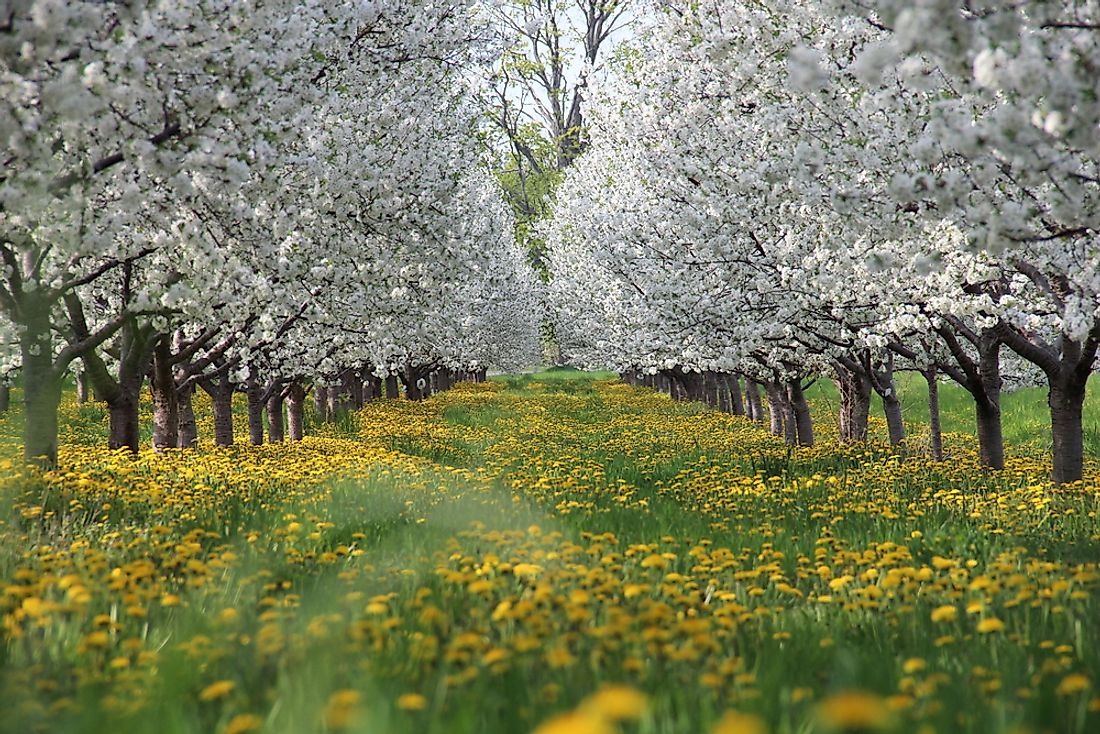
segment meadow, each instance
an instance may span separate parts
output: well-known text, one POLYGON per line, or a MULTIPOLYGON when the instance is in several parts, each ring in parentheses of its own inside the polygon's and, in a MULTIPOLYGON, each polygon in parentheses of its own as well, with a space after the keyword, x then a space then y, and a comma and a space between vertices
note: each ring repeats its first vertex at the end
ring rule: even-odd
MULTIPOLYGON (((949 432, 943 464, 925 458, 917 422, 909 449, 836 443, 826 384, 817 388, 819 446, 791 449, 749 421, 608 380, 559 372, 461 385, 424 402, 378 401, 333 423, 316 425, 303 443, 132 455, 103 450, 106 413, 100 405, 64 403, 60 469, 36 474, 18 462, 17 414, 0 419, 0 732, 535 732, 539 734, 903 732, 1090 732, 1100 730, 1100 473, 1090 464, 1085 483, 1053 487, 1042 440, 1015 426, 1043 416, 1041 399, 1008 410, 1011 447, 1005 471, 980 471, 970 435, 949 432)), ((962 430, 969 415, 948 397, 944 427, 962 430)), ((198 404, 204 435, 210 435, 208 404, 198 404)))

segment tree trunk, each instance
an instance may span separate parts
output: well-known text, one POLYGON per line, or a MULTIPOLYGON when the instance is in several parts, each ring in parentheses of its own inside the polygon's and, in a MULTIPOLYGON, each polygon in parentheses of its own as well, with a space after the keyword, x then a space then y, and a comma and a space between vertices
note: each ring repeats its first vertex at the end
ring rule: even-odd
POLYGON ((426 369, 407 365, 405 375, 406 400, 417 401, 423 400, 427 397, 428 391, 428 377, 426 369))
POLYGON ((150 386, 153 402, 153 431, 152 442, 154 450, 159 453, 166 449, 179 447, 180 421, 180 412, 173 366, 171 362, 171 337, 163 335, 158 338, 154 347, 152 376, 150 386))
POLYGON ((810 408, 804 394, 800 380, 796 379, 787 382, 787 400, 791 407, 795 429, 795 437, 799 446, 813 446, 814 442, 813 429, 810 408))
POLYGON ((746 398, 747 412, 752 420, 759 423, 763 423, 764 415, 758 382, 750 378, 746 378, 746 398))
POLYGON ((318 422, 326 422, 329 418, 329 389, 320 383, 318 378, 315 382, 313 395, 315 412, 318 422))
POLYGON ((299 380, 293 380, 288 387, 286 395, 287 421, 287 432, 291 441, 301 441, 304 436, 304 408, 306 397, 306 391, 299 380))
POLYGON ((385 395, 386 399, 391 400, 398 399, 400 396, 398 376, 394 375, 389 375, 385 380, 385 395))
POLYGON ((862 370, 850 368, 844 365, 835 364, 837 378, 836 382, 840 396, 840 407, 838 421, 839 440, 843 442, 865 442, 868 437, 868 426, 872 387, 871 381, 862 370))
POLYGON ((10 408, 11 392, 10 386, 6 385, 0 385, 0 414, 8 412, 10 408))
POLYGON ((270 387, 271 393, 268 398, 266 408, 267 430, 269 443, 282 443, 285 438, 284 419, 283 415, 284 401, 281 384, 276 383, 270 387))
POLYGON ((214 440, 216 446, 225 447, 233 445, 234 441, 232 402, 234 387, 227 377, 222 377, 216 382, 212 382, 208 385, 204 382, 204 389, 209 393, 212 400, 214 427, 214 440))
POLYGON ((350 398, 351 406, 353 410, 361 410, 364 406, 366 398, 364 392, 364 383, 358 370, 350 370, 347 375, 347 388, 346 392, 350 398))
POLYGON ((58 449, 58 412, 64 383, 52 364, 53 348, 49 309, 44 307, 30 309, 20 339, 24 395, 24 457, 27 462, 45 468, 56 468, 58 449))
POLYGON ((246 388, 250 445, 259 446, 264 443, 264 411, 263 388, 254 379, 250 379, 246 388))
POLYGON ((182 449, 192 449, 198 446, 198 436, 197 423, 193 407, 193 398, 195 390, 194 385, 186 385, 185 387, 177 389, 177 397, 179 409, 179 417, 177 446, 182 449))
POLYGON ((133 374, 123 363, 117 391, 108 403, 109 415, 109 449, 114 450, 125 448, 136 454, 140 448, 140 432, 139 409, 141 388, 145 376, 141 373, 133 374))
POLYGON ((477 383, 483 383, 487 381, 487 368, 480 368, 476 370, 475 377, 477 383))
POLYGON ((1049 384, 1048 403, 1050 408, 1053 444, 1053 481, 1058 484, 1072 483, 1081 480, 1083 475, 1083 439, 1082 414, 1087 382, 1087 372, 1083 380, 1075 371, 1063 370, 1060 374, 1048 377, 1049 384))
POLYGON ((682 368, 677 368, 671 372, 671 376, 680 389, 679 399, 687 401, 704 402, 706 398, 706 387, 704 373, 696 371, 688 371, 682 368))
POLYGON ((84 370, 80 370, 75 374, 76 390, 76 395, 78 404, 84 404, 88 402, 89 396, 89 383, 87 374, 84 370))
POLYGON ((739 377, 736 373, 731 373, 726 376, 725 383, 728 391, 730 403, 730 409, 733 415, 740 416, 745 415, 745 406, 743 402, 739 377))
POLYGON ((922 372, 927 382, 928 394, 929 420, 931 451, 933 460, 938 462, 943 461, 943 447, 937 371, 934 367, 922 372))
POLYGON ((728 413, 732 413, 731 398, 731 392, 729 388, 728 375, 724 374, 716 375, 716 389, 717 407, 721 412, 728 413))
POLYGON ((897 387, 894 378, 894 358, 892 353, 888 353, 880 368, 871 368, 871 379, 874 390, 880 395, 887 423, 890 445, 899 445, 905 440, 905 429, 902 412, 902 407, 897 394, 897 387))
POLYGON ((770 418, 770 431, 773 436, 782 436, 785 434, 784 427, 784 411, 780 394, 778 388, 774 382, 769 381, 764 384, 769 410, 770 418))

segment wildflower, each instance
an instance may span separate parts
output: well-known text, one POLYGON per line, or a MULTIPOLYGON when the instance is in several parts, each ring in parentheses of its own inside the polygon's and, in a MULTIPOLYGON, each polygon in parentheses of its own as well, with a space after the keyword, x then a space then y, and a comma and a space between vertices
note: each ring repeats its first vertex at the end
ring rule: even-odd
POLYGON ((1088 676, 1076 673, 1065 676, 1056 688, 1056 694, 1063 696, 1067 696, 1087 690, 1091 687, 1091 682, 1088 676))
POLYGON ((610 720, 616 721, 640 719, 647 705, 647 697, 639 691, 631 687, 622 685, 609 685, 602 688, 587 698, 582 704, 582 708, 589 709, 610 720))
POLYGON ((615 727, 605 719, 589 712, 577 711, 558 715, 546 721, 536 728, 532 734, 615 734, 615 727))
POLYGON ((1005 628, 1005 623, 999 619, 991 617, 981 620, 978 624, 976 628, 979 633, 985 634, 1003 631, 1005 628))
POLYGON ((934 622, 948 622, 955 621, 958 616, 958 608, 953 605, 944 605, 936 608, 931 612, 931 620, 934 622))
POLYGON ((199 694, 199 700, 206 702, 216 700, 225 697, 234 690, 236 686, 235 682, 228 680, 222 680, 211 684, 204 688, 199 694))
POLYGON ((400 696, 397 700, 397 707, 406 711, 416 711, 423 710, 427 705, 427 700, 423 695, 416 693, 407 693, 400 696))
POLYGON ((261 728, 263 724, 263 720, 260 716, 253 714, 239 714, 230 719, 222 733, 225 734, 243 734, 257 730, 261 728))
POLYGON ((817 707, 817 717, 830 727, 837 729, 877 729, 885 727, 889 720, 889 709, 881 698, 865 691, 847 691, 827 697, 817 707))
POLYGON ((719 720, 712 728, 710 734, 767 734, 768 729, 763 720, 754 714, 747 714, 732 710, 727 710, 719 720))

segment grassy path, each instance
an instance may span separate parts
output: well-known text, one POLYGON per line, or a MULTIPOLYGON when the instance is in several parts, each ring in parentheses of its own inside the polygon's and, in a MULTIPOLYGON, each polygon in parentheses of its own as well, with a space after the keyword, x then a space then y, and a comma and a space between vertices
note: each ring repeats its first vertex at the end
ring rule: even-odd
POLYGON ((823 425, 821 446, 793 452, 746 421, 617 384, 527 377, 461 387, 423 403, 379 402, 301 444, 129 458, 99 450, 95 407, 66 406, 71 433, 61 472, 27 477, 9 461, 0 501, 0 700, 6 712, 0 731, 311 732, 634 732, 1019 731, 1087 732, 1100 729, 1100 527, 1095 475, 1085 486, 1057 490, 1042 481, 1043 463, 1023 452, 996 476, 979 472, 968 438, 949 436, 949 464, 895 456, 884 445, 837 447, 823 425))

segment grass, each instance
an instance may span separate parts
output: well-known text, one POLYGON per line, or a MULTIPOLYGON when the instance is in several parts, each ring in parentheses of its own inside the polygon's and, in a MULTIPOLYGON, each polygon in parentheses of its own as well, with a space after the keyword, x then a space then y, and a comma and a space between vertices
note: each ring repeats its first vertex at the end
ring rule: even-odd
MULTIPOLYGON (((815 387, 820 447, 792 450, 747 421, 583 374, 558 371, 462 386, 424 402, 380 401, 335 423, 314 424, 318 434, 299 444, 131 456, 103 451, 104 425, 97 406, 64 405, 66 446, 59 472, 37 476, 20 468, 9 441, 0 496, 0 731, 266 732, 532 732, 612 732, 658 734, 737 730, 798 734, 837 731, 1095 731, 1100 725, 1099 533, 1096 467, 1080 487, 1052 488, 1040 443, 1020 442, 1005 472, 981 472, 970 436, 947 435, 952 462, 937 465, 881 444, 836 445, 825 385, 815 387)), ((204 435, 210 435, 208 403, 197 403, 204 435)), ((0 434, 10 435, 15 415, 0 420, 0 434)), ((906 401, 919 385, 903 383, 906 401)))
MULTIPOLYGON (((1050 449, 1050 418, 1045 388, 1033 387, 1004 393, 1002 397, 1002 414, 1004 437, 1008 446, 1030 446, 1046 450, 1050 449)), ((942 431, 973 435, 975 431, 973 400, 967 392, 953 382, 940 380, 939 387, 942 431)), ((897 380, 905 421, 921 427, 928 424, 927 382, 917 373, 900 373, 897 380)), ((1090 384, 1084 407, 1083 428, 1086 455, 1100 458, 1100 384, 1094 379, 1090 384)), ((833 381, 820 378, 807 392, 807 397, 819 411, 835 416, 839 405, 839 395, 833 381)), ((872 404, 872 415, 883 418, 881 401, 874 397, 872 404)))

